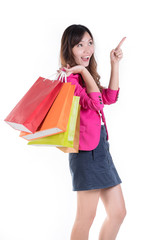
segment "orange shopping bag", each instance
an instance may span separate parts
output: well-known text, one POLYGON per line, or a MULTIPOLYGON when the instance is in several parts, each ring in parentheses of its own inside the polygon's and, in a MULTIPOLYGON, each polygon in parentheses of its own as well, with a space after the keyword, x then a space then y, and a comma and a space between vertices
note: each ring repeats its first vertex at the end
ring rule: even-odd
POLYGON ((20 137, 22 137, 27 140, 31 140, 40 138, 60 133, 66 131, 69 118, 73 97, 74 95, 75 85, 71 85, 70 81, 69 83, 65 82, 66 83, 61 83, 63 84, 59 93, 52 105, 49 111, 41 124, 35 133, 31 133, 23 132, 20 133, 20 137))

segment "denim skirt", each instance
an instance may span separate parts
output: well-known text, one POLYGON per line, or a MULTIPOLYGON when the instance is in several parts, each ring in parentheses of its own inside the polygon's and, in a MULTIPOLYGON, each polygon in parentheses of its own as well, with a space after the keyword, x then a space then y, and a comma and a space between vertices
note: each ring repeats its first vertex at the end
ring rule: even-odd
POLYGON ((69 167, 72 179, 72 190, 75 191, 79 191, 95 189, 99 189, 112 187, 121 183, 122 183, 114 164, 111 155, 109 151, 109 143, 107 139, 107 135, 106 130, 104 125, 101 125, 100 141, 99 142, 98 146, 94 149, 90 151, 79 150, 79 153, 69 153, 69 167))

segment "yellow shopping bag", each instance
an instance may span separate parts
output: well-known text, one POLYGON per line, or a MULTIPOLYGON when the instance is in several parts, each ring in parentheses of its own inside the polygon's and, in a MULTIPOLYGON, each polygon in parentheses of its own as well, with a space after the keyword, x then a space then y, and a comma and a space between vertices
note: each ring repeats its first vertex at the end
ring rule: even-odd
POLYGON ((70 114, 68 123, 66 131, 55 135, 53 135, 46 137, 41 138, 28 142, 28 145, 41 146, 47 146, 64 147, 73 148, 74 146, 74 142, 76 126, 77 122, 78 112, 80 112, 80 107, 79 103, 80 97, 76 96, 73 97, 73 99, 70 114))
POLYGON ((77 119, 75 133, 74 138, 73 147, 57 147, 57 148, 66 153, 78 153, 79 151, 79 142, 80 126, 80 104, 79 106, 77 119))

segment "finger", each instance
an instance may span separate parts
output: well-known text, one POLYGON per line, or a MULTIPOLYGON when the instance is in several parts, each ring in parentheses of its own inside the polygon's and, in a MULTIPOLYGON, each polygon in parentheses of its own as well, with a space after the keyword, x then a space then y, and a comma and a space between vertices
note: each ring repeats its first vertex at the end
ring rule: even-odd
POLYGON ((114 51, 116 54, 122 53, 122 50, 120 48, 114 51))
POLYGON ((118 54, 122 54, 122 50, 120 49, 116 50, 114 48, 111 52, 111 55, 117 56, 118 54))
POLYGON ((111 51, 111 55, 114 55, 115 51, 114 49, 111 51))
POLYGON ((116 58, 122 58, 123 56, 124 55, 120 55, 116 56, 116 58))
POLYGON ((59 67, 59 72, 63 71, 64 68, 62 66, 60 69, 59 67))
POLYGON ((67 72, 67 68, 63 67, 62 71, 67 72))
POLYGON ((67 74, 66 75, 67 77, 71 75, 73 73, 69 71, 65 73, 67 74))
POLYGON ((114 53, 114 56, 118 56, 123 54, 122 53, 114 53))
POLYGON ((122 56, 124 55, 120 55, 116 57, 121 58, 124 57, 122 56))
POLYGON ((113 54, 117 56, 124 54, 121 52, 117 53, 113 54))
POLYGON ((69 69, 70 68, 65 68, 64 66, 65 71, 67 75, 67 76, 71 74, 71 68, 69 69))
POLYGON ((125 41, 126 37, 124 37, 120 42, 116 48, 114 49, 116 50, 120 48, 124 41, 125 41))

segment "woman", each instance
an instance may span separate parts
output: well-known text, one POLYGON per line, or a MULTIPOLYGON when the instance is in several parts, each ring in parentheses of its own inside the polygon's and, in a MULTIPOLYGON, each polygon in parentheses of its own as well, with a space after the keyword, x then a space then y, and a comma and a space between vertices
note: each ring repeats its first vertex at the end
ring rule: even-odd
POLYGON ((116 238, 119 229, 126 214, 125 204, 120 184, 121 180, 115 167, 109 150, 108 133, 103 110, 104 104, 111 104, 117 101, 119 90, 119 75, 118 71, 119 67, 119 62, 122 58, 123 54, 120 48, 125 38, 122 39, 117 48, 113 49, 110 54, 111 64, 111 76, 108 88, 102 87, 100 83, 100 77, 97 71, 97 64, 94 55, 94 42, 93 37, 89 29, 82 25, 70 25, 64 32, 61 41, 61 52, 60 50, 61 67, 66 70, 67 77, 67 81, 75 85, 75 95, 80 97, 80 103, 81 107, 80 114, 80 128, 79 149, 79 153, 69 153, 69 165, 72 178, 73 187, 73 191, 77 191, 77 212, 71 235, 71 240, 87 240, 89 236, 89 231, 95 216, 98 202, 100 197, 104 205, 107 215, 99 234, 99 240, 112 240, 116 238))

